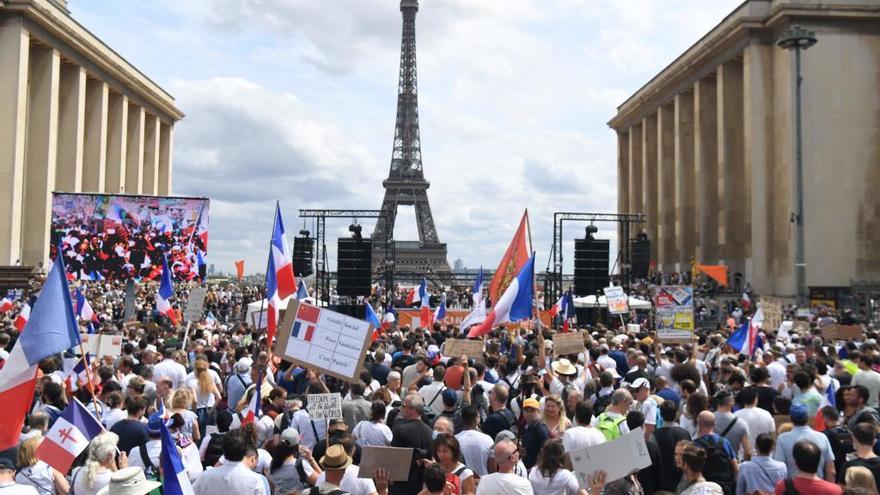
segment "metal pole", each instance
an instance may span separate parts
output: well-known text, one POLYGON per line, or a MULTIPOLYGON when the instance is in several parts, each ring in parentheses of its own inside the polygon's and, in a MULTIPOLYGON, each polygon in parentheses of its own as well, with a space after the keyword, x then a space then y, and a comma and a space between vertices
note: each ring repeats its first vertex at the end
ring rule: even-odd
POLYGON ((795 145, 795 225, 796 234, 795 265, 797 303, 799 307, 806 307, 806 272, 804 235, 803 182, 802 141, 802 100, 801 87, 802 83, 801 68, 801 46, 794 46, 796 80, 795 91, 795 124, 796 128, 795 145))

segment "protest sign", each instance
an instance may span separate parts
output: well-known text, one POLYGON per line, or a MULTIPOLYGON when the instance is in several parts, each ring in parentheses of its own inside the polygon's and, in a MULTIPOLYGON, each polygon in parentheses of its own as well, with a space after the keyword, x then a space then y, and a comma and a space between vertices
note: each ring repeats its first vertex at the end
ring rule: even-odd
POLYGON ((483 350, 484 342, 481 340, 459 339, 449 339, 445 341, 443 353, 446 356, 457 358, 464 355, 470 358, 474 358, 478 361, 482 361, 483 357, 483 350))
POLYGON ((96 357, 111 356, 117 357, 121 355, 122 345, 122 335, 98 334, 90 334, 84 333, 80 335, 82 343, 82 347, 84 351, 96 357))
POLYGON ((759 301, 759 306, 763 312, 764 318, 762 325, 762 329, 766 331, 777 330, 782 322, 783 320, 783 303, 781 299, 766 296, 762 296, 759 301))
POLYGON ((608 287, 603 289, 606 298, 608 311, 613 315, 620 314, 624 314, 629 312, 628 301, 628 297, 624 292, 622 287, 616 286, 608 287))
POLYGON ((810 326, 809 322, 800 320, 793 322, 792 330, 796 332, 803 333, 810 333, 810 326))
POLYGON ((568 332, 566 333, 558 333, 553 336, 553 349, 555 357, 571 354, 577 354, 585 350, 583 332, 568 332))
POLYGON ((694 333, 693 289, 691 286, 662 286, 657 288, 654 298, 655 319, 658 341, 663 342, 687 342, 691 340, 694 333))
POLYGON ((408 448, 370 446, 363 446, 358 475, 359 478, 373 478, 375 470, 379 468, 383 468, 389 471, 390 481, 404 481, 408 480, 410 469, 412 463, 413 449, 408 448))
POLYGON ((580 487, 585 490, 590 487, 589 478, 597 471, 605 471, 607 483, 623 478, 634 471, 642 469, 652 464, 643 433, 642 428, 638 428, 614 440, 589 447, 585 449, 569 453, 574 470, 580 487))
POLYGON ((296 301, 291 300, 278 330, 274 353, 295 364, 315 368, 322 372, 343 380, 350 381, 357 379, 371 340, 372 327, 368 322, 326 309, 296 301))
POLYGON ((207 287, 196 287, 191 289, 189 295, 185 309, 184 316, 184 321, 197 322, 201 320, 204 314, 204 304, 207 293, 207 287))
POLYGON ((309 417, 313 420, 324 419, 333 419, 342 418, 341 406, 342 402, 340 393, 326 393, 324 394, 308 394, 307 396, 309 417))
POLYGON ((827 340, 862 340, 864 337, 864 329, 858 325, 840 325, 832 324, 821 327, 822 337, 827 340))

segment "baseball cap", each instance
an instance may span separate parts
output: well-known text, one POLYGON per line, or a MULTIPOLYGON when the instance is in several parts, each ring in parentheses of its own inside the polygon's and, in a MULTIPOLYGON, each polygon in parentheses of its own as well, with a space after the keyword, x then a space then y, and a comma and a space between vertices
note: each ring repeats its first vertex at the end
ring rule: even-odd
POLYGON ((11 459, 5 458, 0 458, 0 470, 15 470, 15 466, 11 459))
POLYGON ((634 380, 627 388, 633 389, 650 388, 650 383, 647 378, 639 377, 634 380))
POLYGON ((280 441, 289 447, 294 447, 299 445, 300 441, 300 433, 294 428, 289 427, 282 432, 280 437, 280 441))
POLYGON ((506 440, 515 441, 516 439, 516 435, 512 431, 508 430, 502 430, 497 433, 494 440, 498 442, 502 440, 506 440))
POLYGON ((808 410, 805 404, 793 404, 790 409, 790 416, 792 420, 808 420, 808 410))
POLYGON ((540 408, 540 404, 537 399, 531 398, 527 398, 523 403, 523 409, 530 408, 538 409, 540 408))

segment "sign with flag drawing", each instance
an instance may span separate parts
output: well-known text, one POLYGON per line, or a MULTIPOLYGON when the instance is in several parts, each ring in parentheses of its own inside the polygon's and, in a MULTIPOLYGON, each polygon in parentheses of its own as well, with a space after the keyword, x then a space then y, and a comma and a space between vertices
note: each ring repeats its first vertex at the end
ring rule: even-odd
POLYGON ((322 372, 347 381, 356 380, 363 363, 366 352, 371 341, 373 327, 369 322, 298 301, 290 300, 282 324, 278 329, 275 353, 287 360, 296 364, 317 369, 322 372))
POLYGON ((610 314, 625 314, 629 312, 628 302, 628 298, 621 286, 613 286, 604 288, 602 288, 606 297, 607 305, 610 314))
POLYGON ((97 420, 75 397, 48 431, 45 438, 36 451, 36 457, 42 460, 62 473, 66 473, 77 456, 88 447, 90 440, 102 432, 103 428, 97 420))

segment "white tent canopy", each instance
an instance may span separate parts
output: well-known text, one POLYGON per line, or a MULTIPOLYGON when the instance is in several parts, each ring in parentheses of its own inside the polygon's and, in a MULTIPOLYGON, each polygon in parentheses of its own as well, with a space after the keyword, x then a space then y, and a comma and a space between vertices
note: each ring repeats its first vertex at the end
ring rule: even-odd
MULTIPOLYGON (((575 307, 586 308, 603 308, 607 307, 607 301, 604 295, 597 297, 593 295, 582 297, 574 297, 574 303, 575 307)), ((632 310, 650 310, 652 306, 651 302, 631 296, 628 299, 629 308, 632 310)))

